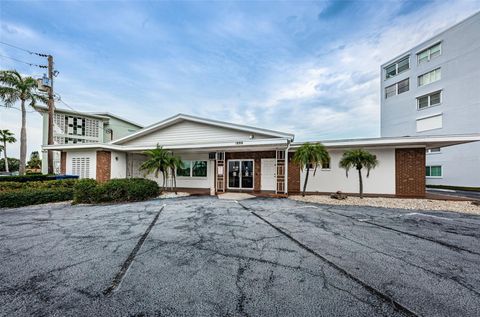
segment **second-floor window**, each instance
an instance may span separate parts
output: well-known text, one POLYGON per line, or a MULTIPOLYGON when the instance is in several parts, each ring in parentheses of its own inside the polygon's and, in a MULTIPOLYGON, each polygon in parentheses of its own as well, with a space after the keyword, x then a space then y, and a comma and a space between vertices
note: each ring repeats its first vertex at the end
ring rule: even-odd
POLYGON ((395 76, 409 69, 409 56, 405 56, 407 57, 402 58, 395 62, 385 67, 385 79, 387 79, 395 76))
POLYGON ((386 99, 396 95, 399 94, 409 91, 409 78, 408 78, 404 80, 403 80, 385 88, 385 97, 386 99))
POLYGON ((438 91, 433 93, 419 97, 417 99, 417 106, 419 110, 427 108, 432 106, 439 105, 441 102, 441 91, 438 91))
POLYGON ((441 79, 441 68, 438 68, 422 75, 418 76, 418 86, 423 86, 437 81, 441 79))
POLYGON ((441 55, 441 43, 438 43, 418 53, 417 54, 417 58, 418 64, 424 63, 430 61, 431 59, 441 55))

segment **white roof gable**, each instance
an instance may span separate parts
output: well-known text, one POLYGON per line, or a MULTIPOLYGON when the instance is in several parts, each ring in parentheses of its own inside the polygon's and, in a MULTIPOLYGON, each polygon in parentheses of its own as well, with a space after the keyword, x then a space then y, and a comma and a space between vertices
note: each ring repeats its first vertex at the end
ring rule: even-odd
POLYGON ((196 117, 183 114, 179 114, 175 116, 140 130, 130 135, 112 142, 114 144, 136 146, 142 146, 183 144, 222 142, 234 142, 255 139, 264 139, 281 138, 293 140, 294 136, 290 134, 269 130, 240 125, 224 122, 196 117))

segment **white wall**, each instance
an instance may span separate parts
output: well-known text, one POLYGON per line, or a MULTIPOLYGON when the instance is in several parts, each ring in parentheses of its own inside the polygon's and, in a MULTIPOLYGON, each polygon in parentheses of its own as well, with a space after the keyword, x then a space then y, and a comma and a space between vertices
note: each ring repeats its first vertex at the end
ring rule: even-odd
MULTIPOLYGON (((335 192, 339 190, 346 193, 358 193, 359 187, 358 173, 356 169, 350 169, 347 179, 345 169, 339 167, 339 162, 343 154, 344 150, 328 150, 331 157, 331 170, 317 169, 316 175, 313 177, 313 170, 310 171, 307 187, 307 192, 335 192)), ((381 194, 395 194, 395 149, 377 149, 368 151, 376 155, 379 161, 379 165, 370 172, 370 176, 366 178, 366 170, 362 170, 364 189, 364 193, 381 194)), ((306 172, 304 169, 300 176, 301 183, 300 185, 302 191, 305 178, 306 172)))
POLYGON ((72 159, 75 158, 89 158, 89 178, 96 179, 96 151, 94 150, 90 150, 86 151, 69 151, 65 154, 67 155, 66 160, 66 174, 70 175, 76 175, 74 174, 73 174, 72 165, 72 159))
POLYGON ((126 153, 122 152, 118 152, 112 151, 111 154, 111 179, 118 178, 126 178, 126 153))

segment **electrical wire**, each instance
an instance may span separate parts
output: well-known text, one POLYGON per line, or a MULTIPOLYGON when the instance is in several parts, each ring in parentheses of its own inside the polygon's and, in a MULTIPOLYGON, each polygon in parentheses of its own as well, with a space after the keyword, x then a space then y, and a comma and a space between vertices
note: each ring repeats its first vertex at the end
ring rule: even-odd
POLYGON ((1 44, 12 47, 13 48, 17 48, 15 49, 21 50, 30 54, 39 56, 43 57, 47 57, 49 56, 48 54, 44 54, 31 51, 27 49, 22 48, 12 44, 6 43, 7 42, 0 41, 0 45, 1 44))
POLYGON ((7 58, 21 63, 28 64, 26 65, 42 68, 46 69, 49 67, 47 66, 35 64, 21 60, 14 58, 9 56, 3 55, 0 54, 0 57, 5 58, 7 58))

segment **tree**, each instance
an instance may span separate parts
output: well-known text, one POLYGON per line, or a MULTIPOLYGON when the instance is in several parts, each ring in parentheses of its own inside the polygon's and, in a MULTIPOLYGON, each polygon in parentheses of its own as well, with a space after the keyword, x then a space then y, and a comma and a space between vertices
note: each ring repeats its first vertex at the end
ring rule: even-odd
POLYGON ((41 168, 42 160, 40 159, 39 152, 37 151, 33 151, 30 156, 30 159, 27 164, 28 168, 33 169, 39 169, 41 168))
POLYGON ((166 185, 167 175, 170 164, 170 153, 157 144, 157 146, 155 149, 144 151, 143 153, 148 156, 148 159, 141 164, 140 170, 146 171, 146 174, 154 174, 157 179, 158 175, 161 171, 163 179, 162 186, 163 191, 166 185))
POLYGON ((47 103, 47 97, 38 93, 37 90, 37 81, 31 77, 23 77, 15 70, 0 71, 0 97, 4 102, 6 107, 12 107, 16 102, 20 101, 22 117, 21 125, 20 146, 20 167, 19 171, 20 175, 25 175, 27 145, 26 124, 26 109, 25 104, 27 101, 32 108, 37 102, 47 103))
POLYGON ((330 160, 329 153, 321 143, 316 143, 312 144, 307 142, 298 148, 293 157, 293 162, 299 165, 302 171, 306 168, 306 174, 302 194, 303 197, 305 194, 311 166, 314 168, 314 177, 316 173, 317 167, 323 163, 324 164, 330 160))
POLYGON ((175 192, 175 194, 177 194, 176 185, 176 172, 177 168, 183 168, 184 165, 180 157, 171 154, 167 157, 167 165, 168 169, 167 177, 170 172, 172 176, 172 182, 171 184, 173 188, 172 188, 175 192))
POLYGON ((7 147, 7 143, 12 144, 10 143, 14 143, 17 141, 12 132, 7 129, 3 129, 5 130, 0 130, 0 142, 4 143, 3 144, 2 149, 3 147, 4 154, 5 166, 5 170, 8 174, 9 171, 9 168, 7 156, 7 150, 6 152, 7 147))
POLYGON ((354 149, 344 152, 341 160, 339 164, 340 167, 346 169, 346 175, 348 178, 348 173, 351 168, 357 169, 359 177, 359 190, 360 198, 363 198, 363 189, 362 168, 367 168, 367 177, 369 177, 370 170, 376 167, 379 163, 376 156, 365 150, 361 149, 354 149))

